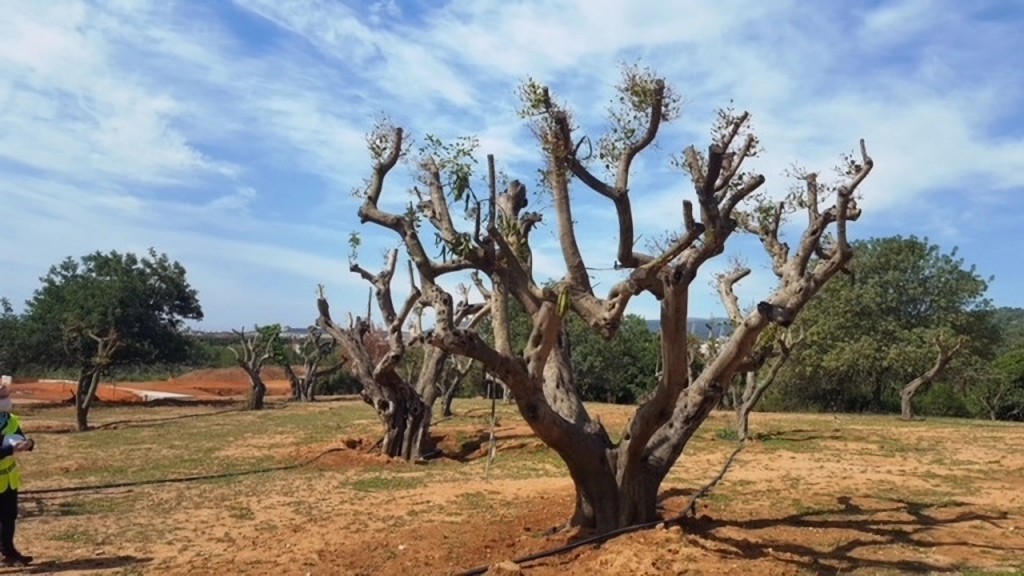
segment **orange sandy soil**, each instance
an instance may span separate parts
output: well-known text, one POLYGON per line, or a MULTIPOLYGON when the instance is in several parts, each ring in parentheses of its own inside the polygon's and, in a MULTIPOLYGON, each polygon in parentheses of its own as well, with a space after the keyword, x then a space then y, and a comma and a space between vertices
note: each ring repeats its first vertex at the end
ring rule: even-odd
MULTIPOLYGON (((100 383, 97 395, 101 401, 123 403, 142 402, 142 398, 129 390, 170 392, 190 395, 199 400, 234 398, 245 396, 250 388, 248 376, 239 368, 194 370, 179 377, 163 381, 100 383)), ((17 379, 11 386, 11 396, 15 403, 54 402, 72 402, 76 383, 64 381, 44 381, 17 379)), ((262 375, 268 390, 268 396, 287 396, 290 391, 290 385, 281 369, 277 367, 263 369, 262 375)))
MULTIPOLYGON (((117 423, 85 434, 41 433, 40 453, 22 456, 30 488, 46 488, 146 476, 142 463, 160 467, 157 477, 200 473, 212 466, 240 469, 306 459, 334 448, 310 467, 201 483, 155 485, 113 491, 23 496, 24 519, 18 531, 25 550, 43 559, 37 573, 85 574, 420 575, 442 575, 482 564, 491 565, 585 537, 577 532, 546 533, 572 513, 572 486, 557 458, 536 440, 511 408, 502 407, 495 464, 484 479, 488 404, 472 400, 457 402, 458 416, 434 426, 446 457, 418 467, 368 454, 376 426, 373 413, 358 400, 289 405, 278 401, 262 413, 179 407, 121 407, 97 415, 117 423), (203 438, 210 458, 196 459, 180 433, 184 428, 203 438), (124 472, 99 477, 97 458, 124 472)), ((526 575, 579 575, 744 574, 774 576, 831 574, 1023 573, 1024 556, 1024 426, 952 420, 901 423, 893 417, 755 414, 753 428, 763 435, 741 453, 723 482, 698 506, 698 517, 682 525, 642 531, 518 567, 526 575)), ((714 477, 736 445, 720 432, 731 425, 731 414, 716 412, 700 431, 662 487, 664 513, 669 516, 684 508, 695 490, 714 477)), ((630 407, 595 405, 590 408, 611 429, 620 430, 631 413, 630 407)), ((49 421, 70 418, 70 408, 39 409, 25 419, 45 430, 49 421)))

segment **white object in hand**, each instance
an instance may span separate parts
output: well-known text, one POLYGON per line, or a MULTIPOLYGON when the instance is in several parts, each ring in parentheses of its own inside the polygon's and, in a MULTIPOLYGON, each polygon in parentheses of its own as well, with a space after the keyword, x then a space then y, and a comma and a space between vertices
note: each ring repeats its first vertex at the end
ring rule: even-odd
POLYGON ((17 434, 11 434, 5 436, 3 440, 3 445, 15 446, 27 440, 24 436, 17 434))

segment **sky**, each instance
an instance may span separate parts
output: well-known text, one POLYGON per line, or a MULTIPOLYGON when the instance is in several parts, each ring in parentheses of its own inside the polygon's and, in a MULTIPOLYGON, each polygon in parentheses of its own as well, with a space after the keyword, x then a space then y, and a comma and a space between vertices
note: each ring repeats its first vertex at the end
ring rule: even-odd
MULTIPOLYGON (((185 266, 206 314, 198 329, 219 330, 276 322, 301 328, 316 320, 316 286, 323 283, 335 312, 364 309, 368 285, 348 270, 349 234, 360 233, 359 262, 376 270, 398 237, 357 220, 355 190, 361 188, 372 167, 364 138, 383 115, 418 138, 478 136, 480 158, 494 153, 500 169, 538 192, 536 170, 543 165, 532 134, 516 114, 516 87, 529 76, 547 84, 595 141, 608 125, 604 115, 623 64, 650 66, 682 96, 682 116, 663 128, 658 147, 637 161, 631 194, 641 243, 681 227, 681 200, 694 198, 692 184, 668 160, 690 144, 705 148, 716 109, 727 105, 750 112, 765 151, 753 166, 767 177, 767 192, 780 195, 793 183, 784 174, 794 165, 826 174, 864 138, 877 167, 863 186, 862 217, 850 230, 854 238, 915 234, 958 254, 992 280, 988 296, 998 305, 1024 307, 1024 271, 1019 230, 1024 218, 1024 48, 1024 4, 994 0, 789 1, 539 0, 187 0, 0 0, 0 293, 20 308, 52 264, 95 251, 163 252, 185 266)), ((577 184, 573 190, 580 245, 602 293, 615 282, 615 214, 609 202, 577 184)), ((745 305, 770 295, 774 281, 758 243, 738 236, 728 250, 755 270, 737 289, 745 305)), ((707 264, 692 287, 691 317, 725 314, 711 286, 713 275, 730 264, 726 256, 707 264)), ((533 233, 538 281, 564 274, 552 222, 533 233)), ((411 161, 394 169, 381 204, 396 211, 406 204, 414 167, 411 161)), ((657 301, 645 296, 632 301, 629 312, 656 319, 657 301)), ((537 194, 530 208, 549 211, 550 201, 537 194)))

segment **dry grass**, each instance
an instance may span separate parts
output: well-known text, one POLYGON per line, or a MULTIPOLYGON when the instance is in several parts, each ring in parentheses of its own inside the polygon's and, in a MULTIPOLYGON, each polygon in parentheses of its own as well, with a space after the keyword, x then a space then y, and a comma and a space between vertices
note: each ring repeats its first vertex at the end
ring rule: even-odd
MULTIPOLYGON (((43 563, 37 573, 100 574, 440 574, 538 551, 566 542, 573 534, 543 535, 571 512, 572 488, 560 460, 533 438, 512 407, 500 406, 499 451, 488 482, 484 480, 488 404, 477 400, 456 404, 462 415, 437 424, 448 457, 422 466, 387 461, 364 452, 378 428, 371 410, 357 401, 277 405, 262 413, 226 411, 224 406, 156 407, 102 407, 92 417, 102 428, 84 434, 60 432, 74 417, 66 407, 24 411, 24 428, 37 438, 38 450, 20 458, 26 481, 18 542, 43 563), (337 450, 302 468, 208 480, 69 493, 31 494, 31 490, 245 471, 297 463, 330 449, 337 450)), ((1018 448, 1024 427, 951 420, 899 423, 895 418, 757 414, 752 425, 762 436, 741 455, 727 479, 700 508, 702 519, 679 530, 648 531, 527 566, 527 574, 670 574, 682 572, 772 574, 979 572, 1024 567, 1024 457, 1018 448)), ((715 414, 695 439, 664 486, 666 512, 680 509, 694 490, 715 474, 733 447, 728 414, 715 414)), ((627 407, 593 406, 610 430, 619 431, 631 412, 627 407)))

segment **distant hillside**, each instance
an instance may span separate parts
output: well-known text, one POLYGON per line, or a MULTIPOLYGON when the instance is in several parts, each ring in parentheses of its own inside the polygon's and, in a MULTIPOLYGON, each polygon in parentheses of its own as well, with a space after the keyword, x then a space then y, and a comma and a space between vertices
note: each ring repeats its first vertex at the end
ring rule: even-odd
MULTIPOLYGON (((689 318, 687 324, 688 331, 701 339, 706 339, 713 334, 715 336, 727 336, 731 334, 732 328, 731 322, 727 319, 723 318, 689 318)), ((646 321, 648 329, 655 333, 660 332, 660 320, 656 319, 650 319, 646 321)))

